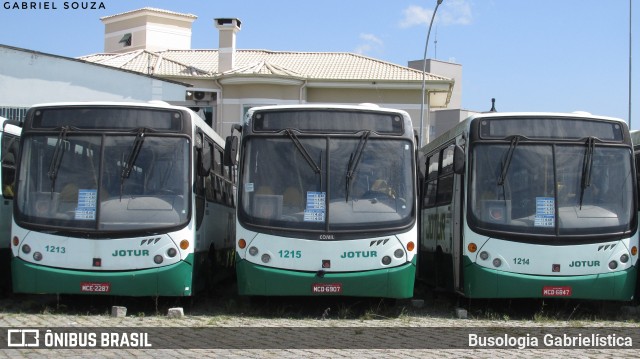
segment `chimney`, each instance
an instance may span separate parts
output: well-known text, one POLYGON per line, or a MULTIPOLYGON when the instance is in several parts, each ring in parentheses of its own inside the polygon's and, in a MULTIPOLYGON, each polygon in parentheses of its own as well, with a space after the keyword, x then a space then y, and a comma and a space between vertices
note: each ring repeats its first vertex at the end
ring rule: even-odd
POLYGON ((236 42, 236 33, 241 29, 241 21, 236 18, 220 18, 214 19, 215 25, 219 31, 218 71, 221 73, 233 69, 235 65, 234 60, 235 60, 236 42))

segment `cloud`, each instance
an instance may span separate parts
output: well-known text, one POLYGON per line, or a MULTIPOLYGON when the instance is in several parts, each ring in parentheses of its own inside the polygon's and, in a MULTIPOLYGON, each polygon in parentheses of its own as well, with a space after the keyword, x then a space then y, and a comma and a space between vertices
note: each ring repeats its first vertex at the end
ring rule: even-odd
POLYGON ((383 46, 383 41, 378 38, 374 35, 373 34, 369 34, 363 33, 364 34, 360 34, 360 38, 368 42, 376 44, 381 46, 382 44, 383 46))
POLYGON ((472 14, 471 7, 470 3, 466 0, 449 0, 445 2, 444 1, 443 6, 442 13, 438 12, 436 16, 441 21, 443 25, 470 25, 473 19, 472 14))
POLYGON ((382 48, 384 44, 382 40, 375 36, 376 35, 366 33, 362 33, 359 37, 362 42, 355 48, 354 52, 362 55, 378 50, 382 48))
POLYGON ((411 5, 403 11, 404 17, 400 23, 400 27, 406 28, 423 24, 429 24, 431 18, 434 10, 428 10, 416 5, 411 5))
MULTIPOLYGON (((470 25, 473 19, 471 6, 468 0, 445 0, 439 8, 434 22, 443 25, 470 25)), ((415 26, 428 25, 433 14, 433 10, 424 8, 416 5, 412 5, 403 10, 403 18, 399 25, 402 29, 415 26)))

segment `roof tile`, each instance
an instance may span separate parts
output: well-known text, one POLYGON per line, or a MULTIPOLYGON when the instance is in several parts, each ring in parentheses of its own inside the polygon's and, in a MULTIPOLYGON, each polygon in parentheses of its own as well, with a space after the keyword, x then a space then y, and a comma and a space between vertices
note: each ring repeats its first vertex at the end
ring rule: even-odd
MULTIPOLYGON (((256 50, 236 50, 235 67, 223 75, 236 74, 278 75, 320 80, 360 80, 383 81, 421 81, 423 77, 422 71, 356 54, 343 52, 299 52, 256 50)), ((97 54, 80 57, 83 60, 144 73, 149 71, 149 64, 153 62, 153 74, 157 76, 220 77, 218 69, 218 50, 168 50, 155 53, 139 50, 121 54, 97 54), (157 59, 162 59, 156 66, 157 59)), ((426 81, 449 81, 449 78, 427 73, 426 81)))

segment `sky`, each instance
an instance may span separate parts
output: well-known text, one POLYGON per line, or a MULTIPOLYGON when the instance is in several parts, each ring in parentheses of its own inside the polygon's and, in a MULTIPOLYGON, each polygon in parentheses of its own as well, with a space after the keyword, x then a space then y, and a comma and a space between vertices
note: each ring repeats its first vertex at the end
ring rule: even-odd
MULTIPOLYGON (((630 14, 630 0, 444 0, 437 10, 427 49, 427 57, 462 64, 462 108, 474 111, 488 111, 491 106, 491 98, 495 98, 497 111, 544 111, 561 112, 586 111, 594 114, 629 119, 629 94, 631 77, 631 128, 640 130, 640 1, 633 2, 630 14)), ((27 1, 26 5, 35 5, 36 9, 23 9, 23 1, 0 1, 0 44, 69 57, 78 57, 103 51, 104 26, 99 18, 145 7, 152 7, 198 16, 192 27, 192 49, 217 49, 218 35, 213 18, 239 18, 242 22, 236 45, 238 49, 260 49, 280 51, 351 52, 404 66, 410 61, 423 59, 429 23, 436 5, 436 0, 320 0, 104 0, 100 1, 27 1), (99 9, 83 8, 94 5, 99 9)))

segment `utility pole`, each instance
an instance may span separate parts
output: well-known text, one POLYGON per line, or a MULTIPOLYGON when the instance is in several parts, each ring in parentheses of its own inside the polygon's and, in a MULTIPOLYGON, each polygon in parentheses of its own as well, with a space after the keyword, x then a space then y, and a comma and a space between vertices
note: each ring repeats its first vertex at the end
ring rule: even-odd
MULTIPOLYGON (((437 3, 432 15, 428 30, 425 46, 423 58, 422 83, 421 102, 420 113, 420 125, 419 148, 423 147, 424 142, 423 140, 424 134, 424 109, 425 101, 426 73, 426 62, 427 50, 429 42, 429 38, 431 30, 436 13, 439 6, 444 0, 437 0, 437 3)), ((429 106, 427 106, 427 111, 429 111, 429 106)), ((428 118, 426 122, 429 122, 428 118)), ((429 126, 429 123, 426 125, 429 126)), ((426 130, 429 131, 429 128, 426 130)))

